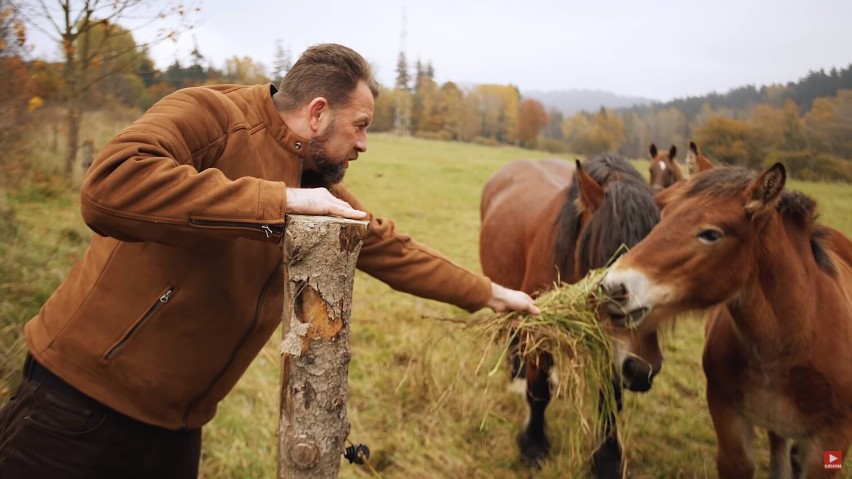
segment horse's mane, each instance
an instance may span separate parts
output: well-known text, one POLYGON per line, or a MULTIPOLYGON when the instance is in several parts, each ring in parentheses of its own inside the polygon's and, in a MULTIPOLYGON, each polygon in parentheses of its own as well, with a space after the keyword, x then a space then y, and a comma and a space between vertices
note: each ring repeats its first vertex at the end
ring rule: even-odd
POLYGON ((579 201, 579 175, 575 175, 555 224, 556 236, 554 247, 554 259, 562 278, 572 277, 575 267, 575 250, 579 248, 580 271, 603 267, 619 251, 622 245, 630 247, 646 236, 659 220, 659 211, 653 200, 653 193, 640 174, 625 158, 616 155, 604 154, 586 160, 581 166, 604 190, 604 201, 586 228, 581 232, 580 217, 582 210, 579 201))
MULTIPOLYGON (((819 267, 830 274, 836 272, 836 267, 826 249, 824 242, 827 232, 817 224, 818 215, 817 208, 817 202, 811 197, 799 191, 785 189, 782 193, 776 209, 779 214, 784 220, 789 221, 808 231, 814 259, 819 267)), ((704 194, 714 198, 735 196, 742 193, 756 177, 756 173, 741 167, 729 166, 715 168, 697 177, 688 190, 684 194, 688 196, 704 194)))

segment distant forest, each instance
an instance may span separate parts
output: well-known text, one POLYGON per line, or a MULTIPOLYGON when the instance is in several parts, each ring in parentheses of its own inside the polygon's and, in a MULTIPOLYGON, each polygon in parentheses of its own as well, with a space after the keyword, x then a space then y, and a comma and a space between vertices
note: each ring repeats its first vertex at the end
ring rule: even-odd
MULTIPOLYGON (((682 152, 690 140, 696 141, 708 157, 720 162, 757 168, 781 160, 796 178, 852 182, 852 68, 812 71, 797 82, 762 86, 746 86, 723 93, 627 107, 612 103, 590 111, 567 113, 521 92, 516 85, 484 84, 463 87, 453 82, 436 84, 433 64, 419 61, 411 63, 399 52, 395 84, 381 86, 371 130, 443 140, 512 145, 574 155, 614 152, 633 158, 646 158, 650 143, 665 149, 674 144, 682 152)), ((67 23, 58 20, 52 24, 57 38, 63 38, 63 61, 53 62, 28 57, 26 18, 6 0, 0 0, 0 73, 7 83, 0 95, 0 142, 6 151, 14 151, 14 142, 25 135, 27 124, 38 121, 38 110, 55 110, 65 123, 57 131, 63 135, 64 161, 67 173, 78 163, 80 147, 89 139, 80 137, 83 117, 94 111, 121 106, 142 111, 171 91, 189 86, 222 83, 252 84, 279 81, 292 65, 292 54, 278 43, 271 70, 250 57, 230 57, 220 69, 211 65, 197 47, 185 63, 177 61, 162 70, 156 69, 146 46, 137 43, 132 32, 121 27, 118 18, 110 21, 89 16, 67 23)))
MULTIPOLYGON (((432 138, 487 143, 504 143, 568 154, 590 155, 602 152, 618 153, 633 158, 647 158, 651 142, 664 149, 673 144, 684 153, 690 140, 696 141, 706 155, 717 162, 760 168, 781 160, 795 177, 812 180, 852 182, 852 68, 812 71, 797 82, 760 86, 744 86, 727 92, 627 107, 602 107, 569 115, 539 99, 525 97, 513 85, 478 85, 463 91, 451 82, 438 86, 434 84, 432 66, 416 63, 414 83, 410 87, 404 75, 398 75, 395 87, 378 99, 375 129, 432 138)), ((399 72, 403 72, 404 56, 400 55, 399 72)))

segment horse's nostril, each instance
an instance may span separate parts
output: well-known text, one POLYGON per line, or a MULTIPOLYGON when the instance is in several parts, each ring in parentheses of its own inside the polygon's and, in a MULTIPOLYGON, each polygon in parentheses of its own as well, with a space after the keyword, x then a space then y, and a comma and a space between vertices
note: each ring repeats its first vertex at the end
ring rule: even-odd
POLYGON ((641 359, 632 357, 628 357, 622 364, 622 373, 627 389, 636 392, 642 392, 650 390, 652 382, 655 372, 649 363, 641 359))
POLYGON ((626 287, 624 283, 620 283, 617 285, 606 289, 606 293, 609 298, 620 303, 624 303, 628 296, 626 287))

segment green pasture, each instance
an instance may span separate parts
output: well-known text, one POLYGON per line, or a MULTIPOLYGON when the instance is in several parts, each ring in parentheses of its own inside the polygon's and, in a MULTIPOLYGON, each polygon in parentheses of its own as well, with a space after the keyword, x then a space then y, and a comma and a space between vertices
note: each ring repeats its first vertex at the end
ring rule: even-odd
MULTIPOLYGON (((479 332, 447 319, 466 319, 471 316, 454 307, 396 292, 380 282, 358 272, 353 303, 349 399, 350 441, 369 445, 376 474, 342 461, 340 478, 562 478, 583 476, 560 451, 566 450, 567 430, 577 427, 577 420, 557 398, 548 410, 553 457, 542 470, 533 474, 520 463, 515 438, 527 413, 523 395, 507 389, 507 370, 502 366, 493 377, 487 374, 499 360, 479 332)), ((349 167, 346 183, 373 214, 394 219, 400 230, 478 272, 479 193, 489 175, 510 160, 548 156, 527 150, 374 135, 369 139, 369 151, 349 167)), ((24 352, 19 331, 82 254, 91 233, 80 220, 78 199, 72 188, 46 174, 33 174, 20 184, 8 186, 14 231, 0 230, 0 334, 3 348, 0 397, 4 401, 18 380, 16 375, 24 352)), ((664 332, 665 364, 650 393, 626 395, 622 431, 631 479, 715 477, 713 431, 705 405, 700 360, 704 328, 700 317, 687 317, 664 332)), ((205 428, 201 478, 268 478, 275 477, 280 335, 275 335, 228 398, 221 405, 217 417, 205 428)), ((819 201, 823 221, 852 235, 852 185, 803 183, 793 180, 790 187, 808 192, 819 201)), ((763 438, 756 456, 762 477, 767 475, 768 455, 763 438)), ((41 153, 36 161, 50 163, 51 155, 41 153)), ((638 160, 639 169, 645 173, 648 164, 638 160)), ((506 218, 506 228, 512 228, 511 218, 506 218)))

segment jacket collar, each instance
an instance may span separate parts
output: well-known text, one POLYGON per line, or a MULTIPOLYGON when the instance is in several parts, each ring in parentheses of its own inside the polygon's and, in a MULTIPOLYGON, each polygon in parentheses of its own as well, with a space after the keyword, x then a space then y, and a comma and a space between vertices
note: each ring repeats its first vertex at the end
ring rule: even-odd
POLYGON ((303 138, 290 130, 281 117, 275 106, 272 96, 277 90, 273 84, 270 83, 260 89, 260 94, 266 96, 259 102, 263 107, 263 115, 267 117, 267 125, 269 133, 291 153, 300 158, 304 157, 307 146, 307 141, 303 138))

